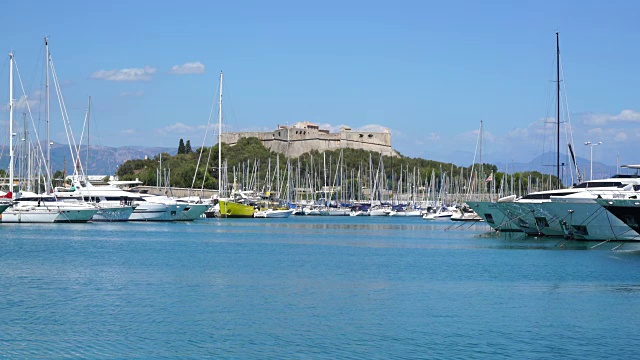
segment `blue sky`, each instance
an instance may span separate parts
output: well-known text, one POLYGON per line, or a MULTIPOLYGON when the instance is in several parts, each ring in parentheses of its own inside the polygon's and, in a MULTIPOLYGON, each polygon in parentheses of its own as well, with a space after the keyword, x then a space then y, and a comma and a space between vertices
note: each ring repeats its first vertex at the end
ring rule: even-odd
MULTIPOLYGON (((640 5, 630 1, 446 1, 363 1, 283 2, 243 1, 225 2, 23 1, 4 4, 0 17, 0 48, 14 52, 33 109, 41 109, 43 36, 50 36, 50 49, 75 134, 81 133, 89 94, 92 98, 91 144, 111 145, 176 146, 180 138, 189 139, 195 147, 203 142, 203 131, 216 98, 220 70, 225 73, 225 128, 230 131, 272 130, 279 124, 309 121, 337 130, 342 124, 357 129, 390 129, 394 147, 404 155, 465 164, 472 163, 480 120, 484 122, 483 161, 488 162, 526 161, 555 148, 552 129, 555 118, 555 32, 560 31, 561 58, 569 117, 578 156, 590 157, 585 141, 604 142, 593 151, 593 160, 609 163, 639 163, 640 107, 636 86, 640 79, 637 67, 640 5)), ((52 137, 55 142, 67 142, 56 102, 52 103, 52 137)), ((6 130, 8 88, 0 85, 1 104, 0 118, 6 130)), ((8 84, 7 55, 0 62, 1 83, 8 84)))

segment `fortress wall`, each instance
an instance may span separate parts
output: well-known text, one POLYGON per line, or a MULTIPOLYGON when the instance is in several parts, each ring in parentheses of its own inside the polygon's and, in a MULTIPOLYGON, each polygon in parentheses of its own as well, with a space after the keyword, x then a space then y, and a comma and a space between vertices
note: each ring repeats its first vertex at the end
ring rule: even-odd
POLYGON ((222 136, 222 142, 231 145, 235 145, 240 139, 250 137, 256 137, 261 140, 263 140, 262 138, 265 133, 263 132, 238 132, 234 133, 223 133, 222 136))
POLYGON ((343 131, 339 133, 330 134, 313 129, 297 128, 291 127, 289 128, 281 128, 271 132, 251 132, 225 133, 221 136, 223 142, 233 146, 242 138, 249 137, 255 137, 262 141, 264 146, 272 151, 285 154, 290 157, 296 157, 312 150, 323 151, 337 150, 342 148, 361 149, 367 151, 373 151, 394 156, 398 156, 391 146, 391 137, 390 133, 384 132, 365 132, 343 131))
POLYGON ((386 132, 366 132, 348 131, 344 131, 340 133, 342 141, 359 143, 368 144, 373 144, 383 146, 391 146, 391 137, 390 133, 386 132))

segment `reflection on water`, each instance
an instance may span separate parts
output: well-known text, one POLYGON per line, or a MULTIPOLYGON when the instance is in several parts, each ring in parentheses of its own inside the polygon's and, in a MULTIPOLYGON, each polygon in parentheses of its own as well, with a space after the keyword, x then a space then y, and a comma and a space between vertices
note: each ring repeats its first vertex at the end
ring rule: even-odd
POLYGON ((627 243, 617 251, 608 251, 614 244, 603 243, 593 249, 606 251, 566 251, 592 249, 596 244, 493 232, 484 224, 455 224, 448 221, 429 222, 421 219, 304 217, 288 219, 211 219, 189 223, 81 224, 33 226, 1 226, 0 239, 0 358, 292 358, 634 358, 640 315, 631 310, 640 307, 640 253, 627 243))

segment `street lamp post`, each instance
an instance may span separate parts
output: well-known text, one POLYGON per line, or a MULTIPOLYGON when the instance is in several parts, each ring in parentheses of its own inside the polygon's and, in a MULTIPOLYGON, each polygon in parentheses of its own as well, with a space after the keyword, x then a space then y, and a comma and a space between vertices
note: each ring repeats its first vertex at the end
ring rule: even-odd
POLYGON ((593 143, 589 141, 588 141, 584 143, 584 144, 590 147, 590 180, 593 180, 593 161, 592 163, 593 157, 593 147, 602 144, 602 142, 593 143))

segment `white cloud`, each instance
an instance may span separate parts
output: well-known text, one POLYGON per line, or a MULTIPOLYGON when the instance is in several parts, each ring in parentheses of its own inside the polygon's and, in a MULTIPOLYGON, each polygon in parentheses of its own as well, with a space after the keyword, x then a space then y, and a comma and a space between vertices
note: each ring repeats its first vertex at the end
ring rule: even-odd
POLYGON ((195 126, 187 125, 179 122, 174 124, 161 128, 154 130, 157 134, 162 136, 173 135, 191 135, 195 136, 198 135, 203 136, 204 132, 206 129, 206 125, 199 125, 195 126))
POLYGON ((157 71, 157 69, 147 66, 143 68, 128 68, 117 70, 100 70, 93 73, 90 77, 93 79, 101 79, 111 81, 148 81, 152 79, 152 75, 157 71))
POLYGON ((32 110, 39 104, 39 100, 28 98, 27 96, 23 95, 14 103, 14 110, 20 111, 25 110, 29 108, 32 110))
MULTIPOLYGON (((13 111, 24 111, 29 108, 34 112, 40 104, 40 99, 42 95, 42 91, 36 90, 32 96, 23 95, 13 102, 13 111)), ((9 111, 9 103, 2 107, 2 111, 9 111)))
POLYGON ((374 124, 369 124, 357 128, 353 130, 367 132, 390 132, 390 130, 386 127, 380 125, 374 124))
POLYGON ((185 74, 203 74, 205 71, 205 65, 198 61, 192 62, 179 65, 174 65, 169 72, 171 74, 176 74, 180 75, 185 74))
MULTIPOLYGON (((462 133, 456 136, 458 138, 462 140, 471 141, 477 141, 479 138, 479 130, 474 130, 468 132, 462 133)), ((484 141, 491 142, 496 141, 497 137, 492 133, 486 130, 483 130, 482 137, 483 143, 484 141)))
POLYGON ((618 142, 623 142, 627 140, 628 136, 625 132, 619 132, 614 135, 614 140, 618 142))
POLYGON ((506 137, 510 139, 514 139, 518 141, 529 140, 530 137, 534 136, 539 137, 537 136, 544 134, 548 134, 551 130, 555 135, 555 130, 557 125, 555 117, 551 117, 547 118, 542 118, 536 121, 529 123, 526 128, 514 128, 506 132, 506 137))
POLYGON ((133 129, 125 129, 120 132, 124 135, 133 135, 137 134, 137 130, 133 129))
POLYGON ((619 115, 601 114, 594 114, 590 113, 582 114, 583 122, 588 125, 605 125, 609 123, 617 123, 621 122, 634 123, 640 123, 640 112, 632 110, 622 110, 619 115))
POLYGON ((136 91, 132 92, 126 91, 120 93, 120 96, 125 97, 139 97, 144 95, 144 92, 140 90, 141 91, 136 91))
POLYGON ((440 135, 436 133, 432 132, 427 137, 427 139, 432 141, 436 141, 440 140, 440 135))

